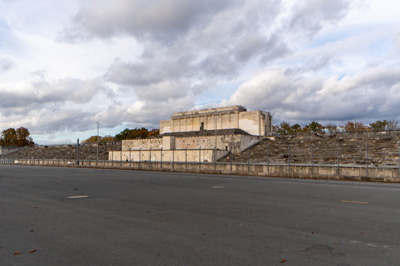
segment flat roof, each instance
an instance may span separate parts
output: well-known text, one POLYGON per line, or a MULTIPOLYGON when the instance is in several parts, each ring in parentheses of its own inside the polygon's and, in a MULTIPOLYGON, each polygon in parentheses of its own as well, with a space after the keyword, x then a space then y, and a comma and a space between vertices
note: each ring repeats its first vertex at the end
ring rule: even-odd
POLYGON ((176 117, 191 115, 200 115, 213 113, 220 112, 226 112, 233 111, 240 112, 247 111, 247 109, 245 107, 237 105, 233 106, 221 107, 205 109, 188 111, 182 112, 177 112, 172 115, 173 118, 176 117))
POLYGON ((240 129, 221 129, 217 130, 204 130, 198 131, 178 132, 172 132, 160 134, 159 137, 166 136, 186 137, 202 136, 229 135, 250 135, 250 134, 240 129))

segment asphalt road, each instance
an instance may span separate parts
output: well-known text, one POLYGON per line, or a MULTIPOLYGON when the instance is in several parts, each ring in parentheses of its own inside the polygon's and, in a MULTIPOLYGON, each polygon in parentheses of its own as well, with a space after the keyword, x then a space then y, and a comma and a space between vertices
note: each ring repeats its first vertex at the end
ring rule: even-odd
POLYGON ((191 174, 111 170, 18 166, 0 165, 0 265, 331 265, 400 265, 400 186, 396 184, 304 180, 191 174), (76 199, 69 196, 81 196, 76 199))

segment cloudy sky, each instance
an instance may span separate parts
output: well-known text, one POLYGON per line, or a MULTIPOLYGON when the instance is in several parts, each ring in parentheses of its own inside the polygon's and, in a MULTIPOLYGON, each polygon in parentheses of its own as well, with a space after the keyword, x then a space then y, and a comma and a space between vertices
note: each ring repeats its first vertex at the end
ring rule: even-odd
POLYGON ((98 121, 101 135, 114 135, 127 127, 157 128, 159 120, 169 118, 173 112, 201 108, 241 104, 251 110, 263 110, 272 112, 275 125, 283 120, 304 125, 314 120, 325 123, 341 124, 349 120, 369 123, 381 119, 400 119, 400 2, 392 0, 201 0, 0 0, 0 130, 24 126, 30 130, 36 142, 51 143, 73 142, 96 134, 98 121))

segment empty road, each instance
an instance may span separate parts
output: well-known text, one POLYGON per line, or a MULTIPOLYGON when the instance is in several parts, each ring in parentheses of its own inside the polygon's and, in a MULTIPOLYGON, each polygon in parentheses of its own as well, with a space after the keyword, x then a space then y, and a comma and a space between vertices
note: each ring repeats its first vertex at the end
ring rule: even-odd
POLYGON ((398 265, 400 260, 400 186, 396 184, 303 180, 214 175, 69 168, 0 165, 0 265, 398 265))

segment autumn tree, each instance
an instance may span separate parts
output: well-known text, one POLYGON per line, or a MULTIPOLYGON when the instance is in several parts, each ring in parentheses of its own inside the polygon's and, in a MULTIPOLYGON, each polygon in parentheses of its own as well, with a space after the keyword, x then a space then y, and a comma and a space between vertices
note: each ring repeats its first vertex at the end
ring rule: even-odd
POLYGON ((387 120, 379 121, 379 120, 375 122, 370 124, 371 128, 375 130, 385 130, 387 125, 388 125, 388 121, 387 120))
POLYGON ((299 124, 295 124, 291 126, 292 132, 293 132, 297 133, 302 132, 302 128, 299 124))
POLYGON ((116 141, 121 141, 127 139, 129 135, 132 131, 131 129, 126 128, 115 136, 116 141))
POLYGON ((158 129, 154 129, 148 132, 148 137, 154 137, 159 135, 160 134, 160 130, 158 129))
POLYGON ((308 126, 311 131, 315 133, 321 131, 323 128, 323 126, 317 122, 316 121, 312 121, 308 126))
POLYGON ((292 130, 291 131, 291 126, 289 122, 287 122, 283 121, 283 123, 282 121, 280 125, 281 131, 282 129, 285 134, 290 134, 292 130))
POLYGON ((30 146, 34 144, 33 140, 30 136, 30 134, 29 130, 23 127, 17 128, 19 129, 10 128, 3 130, 1 135, 0 144, 6 146, 30 146))
POLYGON ((87 144, 92 143, 97 143, 97 138, 99 138, 99 143, 101 138, 99 135, 99 137, 97 136, 92 136, 87 139, 82 142, 87 144))
POLYGON ((290 123, 283 121, 279 124, 281 125, 277 125, 276 128, 277 128, 276 133, 280 134, 281 135, 286 135, 292 133, 292 129, 290 125, 290 123))
POLYGON ((344 127, 346 132, 355 132, 355 126, 354 122, 350 121, 348 121, 345 125, 344 127))
POLYGON ((365 123, 357 121, 351 122, 353 121, 348 121, 345 125, 345 131, 348 132, 361 132, 366 131, 369 129, 363 124, 365 123))
POLYGON ((13 128, 9 128, 7 129, 2 131, 1 144, 5 146, 12 146, 16 145, 16 141, 17 137, 16 134, 16 130, 13 128))
POLYGON ((127 139, 144 139, 148 137, 148 135, 149 131, 145 128, 141 127, 143 128, 136 128, 130 131, 132 132, 128 135, 127 139))
POLYGON ((369 131, 369 128, 362 122, 357 122, 356 120, 355 124, 355 128, 357 132, 369 131))
POLYGON ((103 137, 99 140, 100 142, 101 143, 106 143, 115 142, 115 137, 109 136, 111 135, 107 135, 103 137))
MULTIPOLYGON (((99 143, 107 143, 114 142, 115 140, 115 138, 111 136, 108 135, 108 136, 101 137, 101 136, 98 137, 99 139, 99 143)), ((82 142, 84 143, 97 143, 97 137, 98 136, 92 136, 87 139, 82 142)))
POLYGON ((125 129, 115 136, 115 139, 118 141, 132 139, 144 139, 149 137, 153 137, 159 135, 159 129, 154 129, 150 131, 147 129, 143 127, 141 128, 129 129, 127 128, 125 129))
POLYGON ((16 138, 17 146, 31 146, 34 144, 33 140, 30 136, 30 133, 28 129, 23 127, 21 127, 16 130, 16 138))

